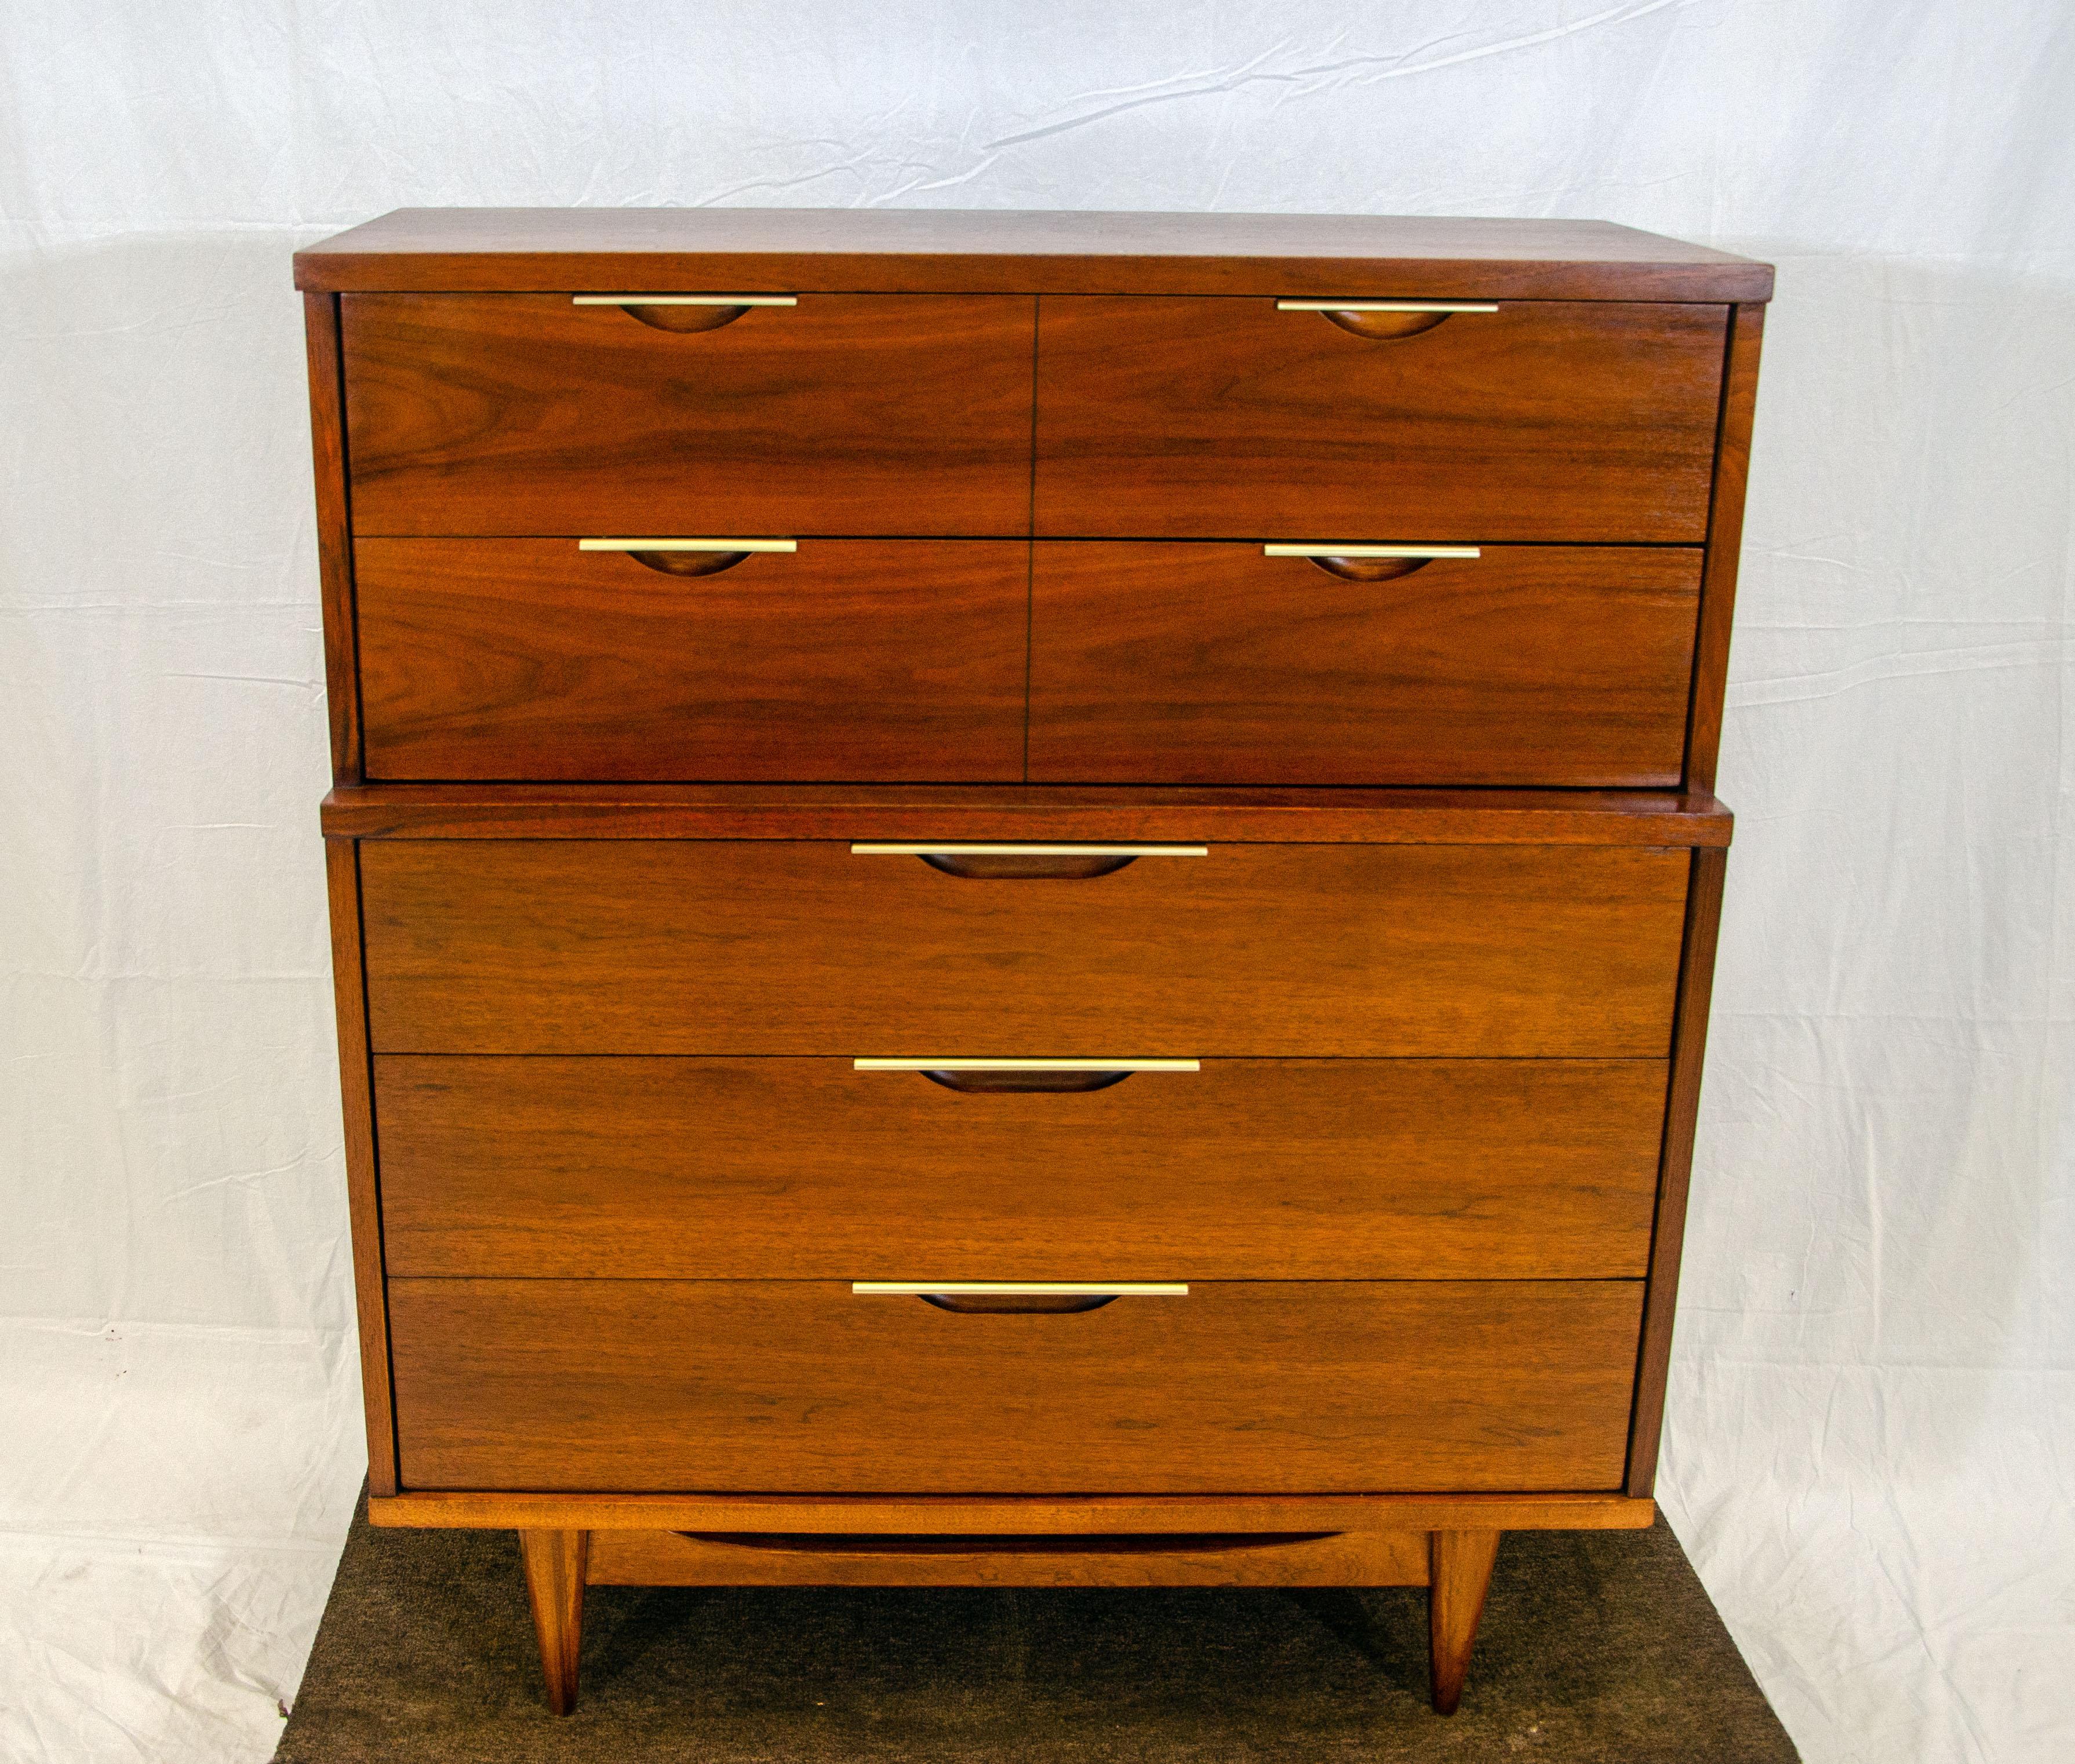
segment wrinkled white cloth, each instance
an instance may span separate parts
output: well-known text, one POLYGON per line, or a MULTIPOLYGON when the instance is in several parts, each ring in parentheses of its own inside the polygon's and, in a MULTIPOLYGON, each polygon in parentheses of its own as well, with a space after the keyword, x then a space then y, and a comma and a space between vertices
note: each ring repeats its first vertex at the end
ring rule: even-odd
POLYGON ((1352 9, 1316 0, 834 4, 262 0, 15 0, 0 18, 0 1759, 184 1763, 265 1758, 294 1693, 362 1468, 317 802, 326 781, 321 658, 294 246, 398 205, 722 204, 1343 211, 1605 217, 1776 260, 1720 789, 1738 812, 1670 1404, 1663 1499, 1762 1681, 1810 1760, 2040 1764, 2075 1757, 2075 825, 2070 824, 2075 474, 2075 39, 2060 0, 1439 0, 1352 9))

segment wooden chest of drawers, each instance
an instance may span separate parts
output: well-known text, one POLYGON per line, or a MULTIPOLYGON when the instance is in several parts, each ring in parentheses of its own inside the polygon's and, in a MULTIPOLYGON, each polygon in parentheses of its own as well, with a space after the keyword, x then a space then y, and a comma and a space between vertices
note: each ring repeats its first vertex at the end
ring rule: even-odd
POLYGON ((1766 267, 1615 227, 1580 222, 727 211, 400 213, 303 253, 336 788, 325 804, 374 1520, 519 1530, 553 1706, 571 1707, 586 1584, 1427 1585, 1436 1707, 1454 1708, 1502 1532, 1648 1524, 1729 817, 1712 795, 1766 267))

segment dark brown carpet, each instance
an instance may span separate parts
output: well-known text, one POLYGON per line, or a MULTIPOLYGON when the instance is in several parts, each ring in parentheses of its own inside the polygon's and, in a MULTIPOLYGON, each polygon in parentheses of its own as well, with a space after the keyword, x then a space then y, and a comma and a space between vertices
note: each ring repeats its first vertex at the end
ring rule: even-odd
POLYGON ((1515 1534, 1503 1545, 1461 1712, 1444 1721, 1427 1707, 1423 1592, 590 1590, 579 1708, 565 1721, 546 1712, 512 1534, 353 1529, 298 1699, 276 1755, 279 1764, 580 1764, 603 1760, 775 1764, 842 1760, 1177 1764, 1181 1761, 1521 1760, 1528 1764, 1794 1764, 1797 1758, 1671 1533, 1515 1534))

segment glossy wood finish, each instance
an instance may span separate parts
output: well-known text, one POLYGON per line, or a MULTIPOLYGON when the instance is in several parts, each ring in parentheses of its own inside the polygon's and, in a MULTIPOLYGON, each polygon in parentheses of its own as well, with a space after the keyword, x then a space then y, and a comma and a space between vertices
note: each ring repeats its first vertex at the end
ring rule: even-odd
POLYGON ((1692 855, 1679 1004, 1651 1253, 1650 1285, 1625 1486, 1633 1497, 1651 1495, 1659 1455, 1714 967, 1726 870, 1726 853, 1696 851, 1692 855))
POLYGON ((1648 1524, 1729 816, 1713 796, 1766 266, 1594 222, 726 210, 401 213, 302 254, 335 780, 325 809, 375 1522, 520 1529, 555 1706, 574 1703, 583 1584, 1431 1584, 1435 1705, 1457 1700, 1500 1532, 1648 1524), (1116 1299, 1075 1315, 961 1314, 849 1293, 851 1277, 1071 1279, 1187 1278, 1187 1299, 1116 1299), (1054 1093, 965 1093, 848 1064, 866 1054, 1200 1058, 1205 1068, 1054 1093), (1142 859, 1080 879, 967 879, 847 851, 848 841, 1208 845, 1207 859, 1142 859), (1477 563, 1264 561, 1271 540, 1477 544, 1477 563), (800 538, 798 555, 578 557, 578 536, 800 538), (1276 299, 1484 301, 1495 314, 1277 313, 1276 299), (793 294, 797 307, 571 306, 572 293, 793 294))
POLYGON ((1273 300, 1046 297, 1039 316, 1035 529, 1039 536, 1345 540, 1698 544, 1706 534, 1727 308, 1679 304, 1506 304, 1496 313, 1460 315, 1414 338, 1381 342, 1350 335, 1313 313, 1279 311, 1273 300))
POLYGON ((327 836, 378 839, 830 839, 868 842, 1276 843, 1395 844, 1726 847, 1733 818, 1713 796, 1671 793, 1409 789, 1046 787, 627 786, 411 785, 337 788, 324 799, 321 822, 327 836))
POLYGON ((386 842, 363 845, 362 868, 373 1045, 381 1053, 800 1054, 905 1058, 1663 1057, 1668 1046, 1687 882, 1684 852, 1581 848, 1312 846, 1220 846, 1203 859, 1141 859, 1119 873, 1083 881, 984 881, 946 877, 914 857, 863 856, 821 843, 386 842))
POLYGON ((1039 543, 1032 575, 1029 775, 1033 781, 1162 784, 1677 785, 1683 772, 1701 554, 1684 548, 1489 546, 1476 559, 1433 559, 1384 582, 1343 582, 1306 558, 1265 557, 1259 545, 1078 542, 1039 543))
POLYGON ((1453 1715, 1459 1705, 1501 1535, 1497 1530, 1450 1530, 1432 1534, 1429 1584, 1431 1700, 1437 1713, 1453 1715))
POLYGON ((325 855, 347 1193, 371 1497, 393 1496, 398 1487, 390 1366, 381 1210, 363 972, 358 847, 352 842, 327 840, 325 855))
POLYGON ((1013 296, 808 295, 793 308, 757 308, 722 330, 685 336, 655 330, 615 307, 574 307, 568 296, 353 294, 342 301, 354 529, 358 535, 792 536, 810 535, 1013 535, 1027 532, 1033 302, 1013 296))
POLYGON ((1310 1493, 1313 1492, 1613 1489, 1623 1468, 1642 1291, 1637 1282, 1240 1282, 1195 1284, 1186 1298, 1135 1298, 1073 1315, 962 1315, 908 1298, 855 1294, 842 1282, 392 1280, 391 1299, 403 1476, 409 1487, 830 1493, 1310 1493))
POLYGON ((313 293, 303 296, 321 607, 325 631, 326 690, 333 776, 341 782, 358 782, 362 776, 358 666, 354 637, 354 583, 343 414, 343 394, 337 296, 313 293))
POLYGON ((1663 1061, 1209 1061, 1199 1074, 1141 1073, 1100 1091, 958 1095, 912 1073, 855 1072, 847 1060, 385 1057, 375 1062, 388 1266, 396 1276, 1075 1281, 1095 1257, 1108 1277, 1133 1280, 1638 1277, 1646 1272, 1667 1071, 1663 1061))
POLYGON ((520 1534, 520 1552, 540 1650, 549 1708, 559 1716, 572 1712, 578 1693, 582 1618, 589 1551, 589 1534, 582 1530, 522 1530, 520 1534))
POLYGON ((974 293, 1087 292, 1481 299, 1766 300, 1773 291, 1771 266, 1601 221, 1410 217, 859 209, 760 209, 724 208, 400 209, 296 254, 296 286, 311 290, 746 292, 754 290, 974 293))
POLYGON ((357 549, 369 776, 383 779, 683 779, 1021 780, 1023 772, 1029 553, 1020 543, 806 540, 795 554, 752 554, 722 574, 685 578, 648 568, 625 553, 582 553, 568 540, 361 540, 357 549))
POLYGON ((1695 665, 1693 701, 1686 775, 1694 787, 1712 791, 1716 779, 1744 512, 1764 313, 1762 304, 1733 308, 1712 503, 1702 615, 1695 665))
POLYGON ((369 1522, 379 1527, 441 1526, 477 1529, 569 1529, 735 1532, 1040 1534, 1539 1529, 1601 1530, 1646 1529, 1657 1517, 1654 1501, 1613 1493, 1535 1493, 1166 1496, 787 1496, 509 1493, 474 1491, 416 1491, 368 1502, 369 1522))
POLYGON ((1411 1531, 1071 1536, 868 1534, 704 1533, 656 1530, 602 1532, 592 1538, 588 1577, 591 1584, 710 1586, 789 1585, 1028 1587, 1031 1586, 1365 1587, 1426 1585, 1428 1574, 1428 1538, 1411 1531))

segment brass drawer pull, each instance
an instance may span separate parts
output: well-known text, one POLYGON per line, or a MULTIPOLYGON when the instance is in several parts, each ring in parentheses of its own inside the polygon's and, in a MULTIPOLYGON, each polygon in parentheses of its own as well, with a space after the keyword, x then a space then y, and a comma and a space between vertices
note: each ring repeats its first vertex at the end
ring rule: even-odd
POLYGON ((938 842, 923 843, 856 843, 850 849, 854 855, 915 855, 942 873, 964 879, 1087 879, 1114 873, 1142 857, 1204 857, 1209 847, 1199 846, 966 843, 938 842))
POLYGON ((853 1294, 917 1297, 939 1310, 964 1314, 1028 1315, 1083 1313, 1103 1307, 1120 1298, 1187 1296, 1190 1289, 1186 1283, 963 1282, 854 1282, 853 1294))
POLYGON ((940 1087, 963 1094, 1066 1094, 1090 1092, 1109 1087, 1139 1072, 1188 1073, 1201 1070, 1200 1061, 1191 1059, 1099 1060, 1055 1059, 857 1058, 852 1062, 857 1071, 917 1072, 940 1087))
POLYGON ((1481 557, 1481 548, 1472 546, 1363 545, 1326 543, 1264 545, 1262 550, 1266 557, 1303 558, 1326 573, 1344 580, 1363 582, 1389 581, 1408 576, 1437 559, 1476 560, 1481 557))
POLYGON ((629 293, 572 296, 572 304, 579 307, 615 307, 649 328, 682 334, 714 331, 736 321, 754 308, 790 308, 797 305, 796 296, 768 295, 672 295, 629 293))
POLYGON ((797 542, 789 539, 621 538, 588 538, 578 540, 580 553, 621 553, 650 569, 683 578, 711 576, 734 568, 754 553, 795 553, 797 542))
POLYGON ((1428 314, 1496 313, 1500 308, 1497 304, 1469 303, 1296 300, 1278 300, 1277 310, 1304 312, 1340 312, 1428 314))
POLYGON ((1278 300, 1277 310, 1317 313, 1348 333, 1373 341, 1400 340, 1431 331, 1458 314, 1491 314, 1499 311, 1497 304, 1481 303, 1278 300))

